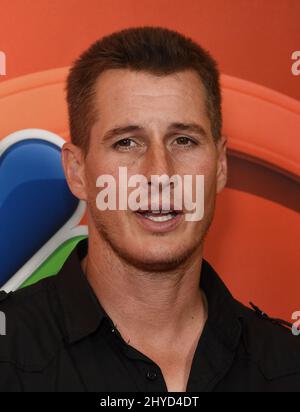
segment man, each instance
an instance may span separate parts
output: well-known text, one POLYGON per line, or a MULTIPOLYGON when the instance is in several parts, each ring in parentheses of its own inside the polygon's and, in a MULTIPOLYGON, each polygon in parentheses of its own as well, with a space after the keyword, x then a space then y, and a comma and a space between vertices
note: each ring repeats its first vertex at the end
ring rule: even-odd
MULTIPOLYGON (((145 392, 178 391, 300 391, 300 343, 288 329, 273 323, 258 311, 251 311, 235 301, 211 266, 203 258, 204 240, 213 218, 217 194, 225 187, 227 175, 226 140, 221 133, 221 100, 218 69, 215 62, 209 54, 188 38, 167 29, 146 27, 121 31, 96 42, 76 61, 70 72, 67 87, 70 127, 72 141, 63 147, 63 162, 67 180, 74 195, 87 202, 89 241, 82 241, 68 259, 59 274, 24 290, 3 297, 0 308, 7 316, 7 336, 1 338, 0 361, 0 391, 120 391, 145 392), (159 199, 159 209, 153 210, 150 201, 145 209, 99 210, 99 176, 110 176, 117 181, 120 167, 125 168, 129 176, 143 175, 146 179, 148 195, 152 194, 152 176, 204 176, 204 213, 201 219, 186 220, 186 208, 179 210, 171 203, 167 210, 159 199)), ((159 195, 166 189, 159 184, 159 195)), ((168 186, 175 192, 174 182, 168 186)))

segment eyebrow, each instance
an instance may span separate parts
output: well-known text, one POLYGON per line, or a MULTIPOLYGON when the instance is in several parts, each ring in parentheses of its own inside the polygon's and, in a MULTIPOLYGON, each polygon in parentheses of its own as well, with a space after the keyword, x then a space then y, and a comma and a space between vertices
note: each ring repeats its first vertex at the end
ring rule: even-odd
MULTIPOLYGON (((186 123, 176 122, 169 125, 167 129, 167 136, 177 131, 184 132, 190 132, 198 134, 207 137, 207 134, 204 128, 200 125, 196 123, 186 123)), ((114 137, 134 132, 145 132, 145 128, 141 127, 142 126, 131 124, 133 125, 120 126, 107 131, 103 137, 103 141, 109 140, 114 137)))

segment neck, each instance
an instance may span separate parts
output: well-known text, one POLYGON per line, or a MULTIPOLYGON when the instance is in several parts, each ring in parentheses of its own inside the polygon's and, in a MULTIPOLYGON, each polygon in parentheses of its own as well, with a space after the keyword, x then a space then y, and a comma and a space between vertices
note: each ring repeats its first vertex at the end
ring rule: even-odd
POLYGON ((104 240, 97 236, 90 237, 88 255, 82 262, 83 270, 101 305, 112 320, 125 340, 139 342, 144 341, 150 343, 155 340, 157 345, 174 341, 180 335, 184 335, 193 329, 202 330, 207 317, 205 298, 199 287, 203 250, 203 246, 182 265, 171 271, 151 273, 134 267, 117 255, 104 240), (156 332, 159 331, 159 340, 156 332))

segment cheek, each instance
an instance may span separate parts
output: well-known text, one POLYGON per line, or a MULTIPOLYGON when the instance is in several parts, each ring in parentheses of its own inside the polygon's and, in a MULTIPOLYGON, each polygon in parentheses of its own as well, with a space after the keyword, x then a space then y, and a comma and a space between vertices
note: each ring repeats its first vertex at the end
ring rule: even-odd
POLYGON ((216 159, 213 155, 202 156, 202 157, 198 158, 197 162, 192 163, 191 162, 187 168, 182 170, 182 175, 186 174, 190 174, 194 176, 197 175, 204 175, 204 181, 205 193, 207 194, 214 190, 216 186, 217 178, 217 164, 216 159))
POLYGON ((214 206, 216 194, 217 186, 217 167, 216 158, 213 156, 207 156, 207 158, 202 159, 198 166, 196 170, 194 170, 195 174, 202 175, 204 176, 204 214, 209 213, 214 206))
POLYGON ((216 184, 217 172, 217 158, 215 150, 211 150, 202 160, 200 163, 200 173, 198 174, 202 174, 204 175, 205 183, 208 189, 216 184))
POLYGON ((90 155, 86 160, 85 175, 86 183, 88 190, 88 198, 94 198, 98 193, 102 189, 96 186, 97 181, 100 176, 107 175, 112 176, 116 178, 118 174, 118 170, 117 166, 114 166, 110 161, 110 163, 105 159, 102 160, 100 156, 95 156, 90 155))
POLYGON ((98 175, 97 171, 91 170, 90 169, 86 171, 86 178, 87 192, 87 196, 90 201, 93 200, 95 200, 99 190, 96 185, 98 175))
POLYGON ((217 191, 217 185, 216 170, 212 170, 205 175, 205 185, 204 189, 205 193, 205 203, 206 207, 210 207, 210 205, 214 204, 217 191))

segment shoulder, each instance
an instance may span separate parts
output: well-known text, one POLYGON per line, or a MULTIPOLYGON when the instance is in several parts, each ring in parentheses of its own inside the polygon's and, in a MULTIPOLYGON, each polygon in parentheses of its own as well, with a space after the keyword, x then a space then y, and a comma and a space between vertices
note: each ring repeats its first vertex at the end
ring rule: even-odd
POLYGON ((292 330, 280 324, 281 323, 260 313, 250 309, 237 302, 236 303, 238 315, 242 324, 242 337, 246 352, 250 359, 258 366, 260 370, 267 379, 272 380, 296 375, 300 386, 300 337, 293 335, 292 330))
POLYGON ((10 363, 25 370, 38 370, 51 360, 59 350, 63 343, 63 327, 61 323, 62 316, 58 297, 56 291, 56 276, 41 281, 36 284, 12 293, 7 294, 4 292, 0 292, 0 311, 2 322, 2 333, 0 337, 0 363, 10 363))

